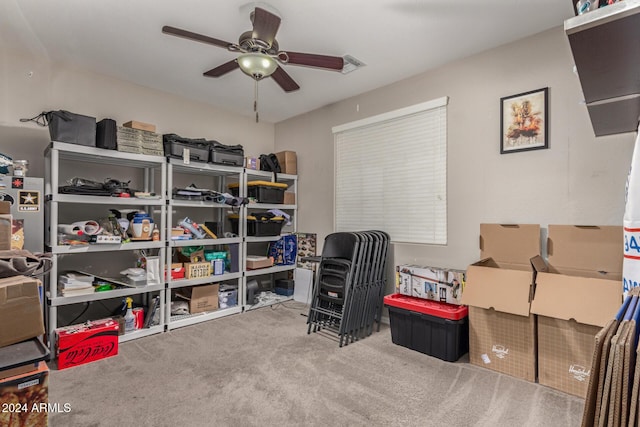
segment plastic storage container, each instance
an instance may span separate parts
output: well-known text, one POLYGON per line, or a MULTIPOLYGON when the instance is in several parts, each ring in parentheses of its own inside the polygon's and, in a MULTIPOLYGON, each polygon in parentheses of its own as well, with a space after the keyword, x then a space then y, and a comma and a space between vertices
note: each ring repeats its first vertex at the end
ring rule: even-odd
MULTIPOLYGON (((246 235, 258 237, 261 236, 279 236, 285 221, 283 217, 274 217, 269 219, 261 218, 260 219, 256 213, 256 216, 251 215, 247 216, 247 230, 246 235)), ((231 223, 232 231, 234 234, 238 234, 238 225, 239 217, 236 215, 229 215, 228 217, 231 223)))
POLYGON ((244 161, 244 151, 242 145, 237 145, 231 146, 222 144, 216 141, 210 141, 210 153, 209 162, 212 163, 222 164, 234 166, 242 166, 244 161))
MULTIPOLYGON (((288 187, 288 184, 284 183, 271 182, 267 181, 249 181, 247 184, 247 197, 253 198, 260 203, 284 203, 284 194, 288 187)), ((237 197, 239 194, 239 184, 235 183, 228 186, 233 195, 237 197)))
POLYGON ((446 361, 455 361, 468 352, 469 335, 468 326, 468 307, 420 299, 399 294, 386 295, 383 302, 389 311, 392 341, 394 343, 446 361))
POLYGON ((50 353, 47 347, 43 343, 40 338, 32 338, 32 339, 0 348, 0 380, 8 377, 25 374, 37 370, 41 361, 49 361, 50 357, 50 353))
POLYGON ((198 143, 194 142, 190 144, 178 141, 171 141, 165 140, 163 143, 165 156, 175 158, 184 159, 186 149, 190 161, 201 162, 205 163, 209 161, 210 151, 210 144, 206 142, 202 142, 198 143))

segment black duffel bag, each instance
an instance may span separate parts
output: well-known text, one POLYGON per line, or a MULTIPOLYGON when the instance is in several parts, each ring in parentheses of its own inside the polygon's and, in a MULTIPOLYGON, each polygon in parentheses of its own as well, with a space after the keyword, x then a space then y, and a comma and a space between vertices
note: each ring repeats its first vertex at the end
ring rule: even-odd
POLYGON ((48 126, 50 135, 51 141, 63 142, 94 147, 96 146, 96 118, 69 112, 65 110, 57 110, 53 111, 43 112, 37 116, 30 119, 19 119, 23 122, 32 121, 43 127, 48 126))

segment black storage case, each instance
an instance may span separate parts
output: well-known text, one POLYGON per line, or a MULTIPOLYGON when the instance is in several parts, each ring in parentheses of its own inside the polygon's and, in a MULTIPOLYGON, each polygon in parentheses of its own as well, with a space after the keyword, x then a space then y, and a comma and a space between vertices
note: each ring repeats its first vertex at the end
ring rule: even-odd
POLYGON ((275 282, 275 287, 289 290, 293 290, 294 288, 294 283, 295 283, 293 279, 277 279, 275 282))
MULTIPOLYGON (((268 220, 254 219, 248 217, 246 222, 247 226, 246 235, 258 237, 263 236, 276 236, 280 235, 284 222, 284 218, 276 219, 272 218, 268 220)), ((236 217, 229 216, 233 233, 237 235, 239 230, 238 223, 239 219, 236 217)))
MULTIPOLYGON (((265 181, 249 181, 247 184, 247 198, 253 198, 260 203, 267 203, 282 204, 284 201, 284 194, 289 185, 282 183, 273 183, 265 181)), ((234 184, 229 186, 232 195, 237 197, 239 194, 239 188, 237 184, 234 184)))
POLYGON ((55 141, 95 147, 96 145, 96 118, 82 115, 63 110, 51 111, 44 113, 48 124, 51 141, 55 141))
POLYGON ((96 128, 96 146, 99 148, 114 150, 118 149, 117 148, 117 126, 115 120, 105 118, 97 123, 96 128))
POLYGON ((222 144, 216 141, 209 141, 210 147, 209 163, 223 164, 233 166, 243 166, 244 158, 244 151, 242 145, 238 145, 230 146, 222 144))
POLYGON ((190 161, 193 161, 206 163, 209 159, 209 144, 203 140, 199 142, 194 141, 188 142, 167 139, 163 138, 163 143, 165 156, 182 159, 184 158, 184 150, 188 149, 190 161))
MULTIPOLYGON (((45 346, 40 338, 36 337, 28 340, 0 348, 0 371, 16 370, 22 368, 36 370, 40 361, 50 361, 50 350, 45 346)), ((4 377, 2 374, 0 377, 4 377)))
POLYGON ((270 186, 255 185, 247 188, 248 198, 255 198, 258 202, 263 203, 283 203, 284 199, 284 189, 269 187, 270 186))
POLYGON ((459 310, 458 314, 464 312, 464 317, 454 320, 409 309, 414 302, 412 297, 396 294, 385 297, 385 305, 389 311, 392 339, 393 343, 450 362, 456 361, 462 356, 468 352, 469 342, 469 334, 467 308, 439 302, 416 299, 416 310, 420 310, 419 305, 426 303, 430 305, 438 304, 443 306, 447 309, 459 310), (402 304, 395 304, 400 300, 402 304), (401 309, 398 305, 406 307, 401 309))

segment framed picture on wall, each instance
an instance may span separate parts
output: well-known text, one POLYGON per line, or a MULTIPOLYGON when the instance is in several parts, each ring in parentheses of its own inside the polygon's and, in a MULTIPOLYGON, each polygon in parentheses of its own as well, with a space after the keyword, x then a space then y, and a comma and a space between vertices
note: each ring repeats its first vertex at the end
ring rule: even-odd
POLYGON ((501 137, 500 154, 539 149, 545 149, 549 147, 548 120, 548 87, 501 98, 501 116, 500 125, 501 137))

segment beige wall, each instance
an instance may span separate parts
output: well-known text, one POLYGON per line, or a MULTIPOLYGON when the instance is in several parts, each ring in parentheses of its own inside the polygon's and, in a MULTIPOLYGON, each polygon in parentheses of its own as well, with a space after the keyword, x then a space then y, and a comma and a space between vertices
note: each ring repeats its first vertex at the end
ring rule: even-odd
MULTIPOLYGON (((45 110, 65 109, 102 118, 109 117, 120 123, 133 119, 157 124, 159 132, 173 132, 184 136, 213 138, 227 144, 243 144, 248 155, 290 148, 297 151, 300 175, 299 188, 299 231, 318 233, 321 240, 333 230, 333 126, 444 96, 450 96, 448 111, 449 163, 448 179, 449 241, 448 246, 395 245, 392 263, 409 262, 463 268, 478 256, 477 237, 480 222, 605 224, 621 224, 624 200, 624 184, 635 137, 631 134, 596 139, 593 135, 577 78, 572 71, 573 62, 566 37, 560 27, 326 107, 277 124, 261 123, 172 95, 49 61, 45 57, 0 50, 0 152, 31 160, 33 176, 43 176, 42 152, 48 141, 47 130, 18 121, 45 110), (546 86, 550 87, 550 149, 505 155, 499 155, 499 98, 546 86)), ((365 68, 356 72, 367 76, 365 68)))
POLYGON ((246 153, 255 155, 274 150, 274 125, 270 123, 256 123, 252 117, 243 117, 217 109, 202 103, 189 101, 177 96, 64 65, 50 62, 45 57, 0 49, 0 151, 15 158, 26 158, 32 164, 32 176, 43 176, 43 151, 49 139, 47 130, 32 123, 21 123, 18 119, 32 117, 43 111, 62 109, 95 117, 99 120, 103 118, 113 118, 119 125, 132 119, 155 124, 159 133, 175 133, 186 137, 214 139, 228 145, 243 144, 246 153))
MULTIPOLYGON (((275 125, 276 150, 292 149, 298 152, 299 188, 299 231, 318 233, 320 241, 333 230, 334 145, 331 130, 334 126, 444 96, 449 96, 448 117, 448 246, 394 245, 391 263, 408 263, 457 268, 464 268, 479 257, 478 240, 479 224, 483 222, 555 224, 621 224, 624 206, 624 187, 634 140, 633 133, 595 139, 585 106, 580 103, 582 92, 576 75, 572 72, 573 62, 569 45, 561 27, 468 58, 380 89, 349 99, 275 125), (499 155, 500 97, 549 86, 550 149, 499 155)), ((366 68, 358 71, 365 78, 366 68)))

